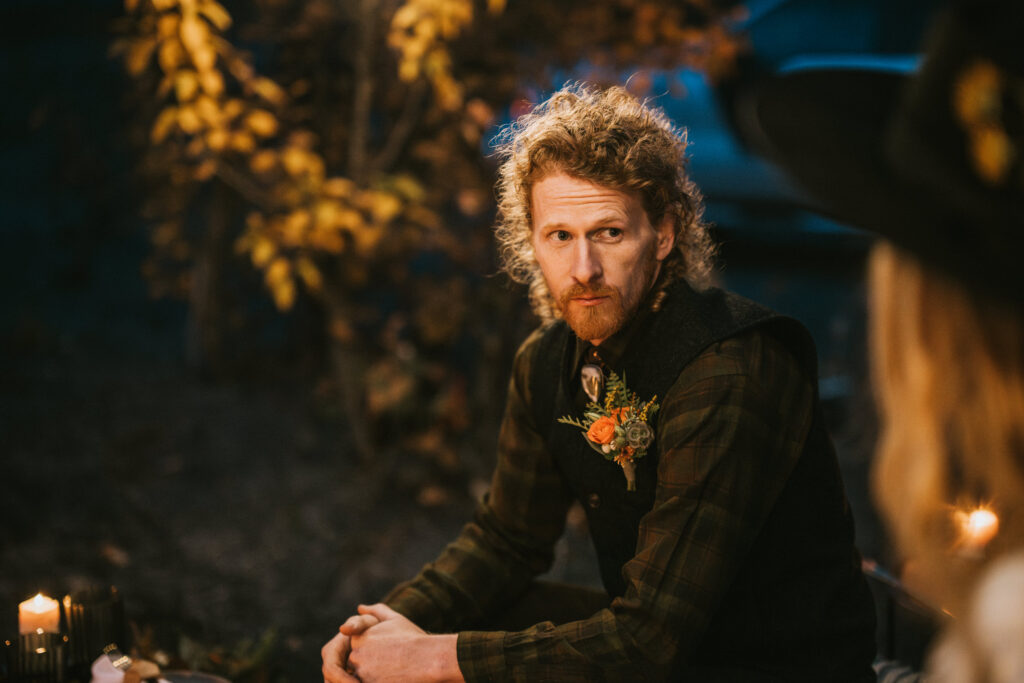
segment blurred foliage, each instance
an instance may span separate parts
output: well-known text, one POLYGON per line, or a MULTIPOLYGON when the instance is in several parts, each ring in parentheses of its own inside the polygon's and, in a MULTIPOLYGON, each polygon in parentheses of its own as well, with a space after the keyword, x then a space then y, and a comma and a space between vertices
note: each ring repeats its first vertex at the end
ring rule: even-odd
POLYGON ((276 646, 276 636, 273 630, 266 630, 259 640, 242 640, 231 647, 217 646, 212 647, 183 636, 179 641, 178 656, 186 669, 192 671, 203 671, 218 675, 236 683, 269 683, 272 679, 272 665, 274 650, 276 646))
POLYGON ((151 628, 140 628, 133 622, 134 642, 132 657, 145 659, 155 663, 164 671, 183 670, 205 672, 224 677, 235 683, 267 683, 278 678, 274 663, 276 650, 278 646, 276 632, 272 629, 265 630, 258 640, 244 639, 230 646, 209 645, 183 635, 179 637, 176 652, 170 653, 160 648, 151 628))
POLYGON ((352 450, 368 458, 380 433, 404 435, 407 449, 427 451, 441 463, 459 463, 452 445, 473 425, 493 426, 501 409, 507 360, 528 323, 515 294, 482 276, 497 270, 489 230, 493 215, 493 162, 487 157, 484 137, 497 123, 519 114, 566 74, 597 81, 618 81, 624 69, 638 70, 628 85, 642 95, 650 86, 645 69, 690 66, 716 77, 728 72, 744 42, 728 28, 740 10, 731 3, 708 0, 570 0, 566 2, 483 0, 263 0, 225 5, 213 0, 125 0, 126 15, 113 48, 132 79, 137 118, 145 129, 140 175, 153 252, 143 268, 155 294, 186 296, 191 303, 196 353, 204 363, 218 364, 246 340, 226 337, 223 326, 246 310, 225 297, 233 253, 249 260, 281 312, 302 304, 317 312, 334 371, 333 388, 354 432, 352 450))

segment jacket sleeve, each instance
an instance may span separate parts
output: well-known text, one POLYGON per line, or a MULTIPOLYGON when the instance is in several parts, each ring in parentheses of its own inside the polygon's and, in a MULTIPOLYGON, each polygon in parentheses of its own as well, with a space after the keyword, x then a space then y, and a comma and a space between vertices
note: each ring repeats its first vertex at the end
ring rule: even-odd
POLYGON ((549 568, 553 558, 553 546, 563 531, 570 498, 534 424, 529 407, 529 376, 540 330, 524 342, 517 353, 497 448, 497 462, 489 493, 478 506, 473 519, 437 559, 427 565, 411 580, 396 587, 383 600, 426 630, 451 632, 469 626, 479 626, 488 617, 520 595, 533 577, 549 568))

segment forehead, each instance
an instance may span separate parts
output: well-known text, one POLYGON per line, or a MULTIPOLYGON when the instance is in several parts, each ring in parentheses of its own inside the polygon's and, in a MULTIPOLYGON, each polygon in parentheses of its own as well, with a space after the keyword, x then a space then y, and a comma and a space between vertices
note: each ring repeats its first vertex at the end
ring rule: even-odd
POLYGON ((641 202, 635 194, 558 172, 547 175, 534 183, 531 192, 531 206, 534 225, 542 225, 553 221, 564 222, 568 219, 596 219, 617 217, 629 220, 643 214, 641 202))

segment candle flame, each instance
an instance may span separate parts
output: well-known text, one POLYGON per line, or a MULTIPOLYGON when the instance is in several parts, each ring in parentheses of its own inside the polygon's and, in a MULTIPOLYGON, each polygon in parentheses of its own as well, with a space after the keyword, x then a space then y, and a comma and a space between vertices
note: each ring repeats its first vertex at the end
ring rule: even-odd
POLYGON ((44 595, 40 592, 31 599, 23 604, 27 610, 40 614, 52 610, 57 603, 56 601, 44 595))
POLYGON ((970 551, 979 551, 995 537, 999 529, 999 518, 992 509, 985 505, 980 505, 971 509, 959 509, 954 512, 954 518, 959 530, 959 537, 958 544, 970 551))

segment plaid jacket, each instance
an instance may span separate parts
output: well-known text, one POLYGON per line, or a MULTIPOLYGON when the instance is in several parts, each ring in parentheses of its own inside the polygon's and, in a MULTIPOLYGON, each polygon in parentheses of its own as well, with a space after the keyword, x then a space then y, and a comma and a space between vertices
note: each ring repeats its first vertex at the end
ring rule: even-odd
MULTIPOLYGON (((813 359, 799 358, 785 341, 764 325, 743 328, 707 346, 683 367, 660 402, 655 442, 638 477, 640 494, 647 471, 650 495, 640 506, 633 545, 620 563, 619 581, 605 575, 611 604, 588 619, 566 624, 541 623, 521 632, 465 630, 481 626, 551 563, 553 545, 562 532, 566 511, 575 495, 590 507, 594 500, 566 468, 563 453, 552 453, 551 425, 537 416, 538 403, 564 410, 569 404, 548 399, 557 386, 575 386, 583 343, 563 348, 551 381, 537 367, 551 361, 551 328, 540 329, 523 344, 515 360, 491 491, 461 535, 411 581, 395 589, 385 600, 426 630, 458 631, 458 662, 467 681, 713 680, 732 666, 741 680, 869 680, 873 648, 873 612, 852 542, 852 527, 828 438, 807 455, 809 441, 823 437, 817 406, 813 359)), ((649 339, 649 331, 679 306, 706 301, 681 283, 672 287, 663 312, 644 311, 632 324, 599 347, 602 360, 613 369, 638 366, 656 343, 674 344, 688 335, 684 319, 675 334, 649 339)), ((604 520, 637 513, 607 482, 626 488, 619 468, 592 453, 594 470, 606 468, 604 520)), ((729 316, 713 306, 701 316, 729 316)))

